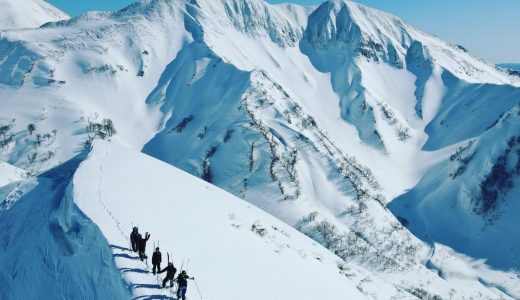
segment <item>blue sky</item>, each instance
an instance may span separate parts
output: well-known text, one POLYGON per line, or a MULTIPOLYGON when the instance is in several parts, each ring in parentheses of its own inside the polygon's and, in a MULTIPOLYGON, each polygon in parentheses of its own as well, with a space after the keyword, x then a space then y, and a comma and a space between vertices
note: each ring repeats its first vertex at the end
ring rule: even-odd
MULTIPOLYGON (((479 56, 494 63, 509 62, 520 62, 520 0, 358 0, 356 1, 394 14, 421 29, 434 34, 448 41, 463 45, 479 56)), ((47 0, 52 4, 72 15, 77 15, 88 10, 114 10, 128 5, 133 0, 47 0)), ((267 0, 272 3, 292 2, 304 5, 312 5, 322 2, 319 0, 267 0)))

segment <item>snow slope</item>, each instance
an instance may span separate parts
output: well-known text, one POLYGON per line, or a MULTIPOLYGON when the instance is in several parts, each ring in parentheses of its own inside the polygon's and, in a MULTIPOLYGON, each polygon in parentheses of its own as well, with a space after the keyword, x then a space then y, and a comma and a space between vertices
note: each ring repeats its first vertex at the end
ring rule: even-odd
POLYGON ((22 179, 23 177, 24 179, 25 172, 21 169, 15 167, 7 163, 0 161, 0 187, 22 179))
POLYGON ((149 268, 129 250, 129 231, 137 224, 141 232, 150 231, 151 238, 147 246, 149 255, 154 244, 161 247, 164 260, 168 251, 176 266, 181 266, 194 276, 203 298, 199 296, 195 284, 191 280, 188 292, 189 298, 228 299, 342 299, 346 297, 358 299, 412 299, 436 296, 428 290, 439 292, 438 297, 472 297, 482 299, 510 298, 499 290, 476 281, 473 277, 476 270, 485 271, 496 280, 508 281, 500 274, 455 256, 447 249, 440 247, 429 263, 433 266, 445 270, 441 281, 427 272, 416 278, 417 272, 406 272, 393 279, 391 274, 376 274, 340 258, 291 227, 253 206, 201 180, 171 166, 130 149, 104 142, 95 142, 92 150, 76 157, 70 161, 39 176, 25 181, 21 185, 0 188, 3 201, 0 207, 0 226, 4 242, 0 276, 5 288, 1 292, 3 298, 99 298, 108 299, 149 298, 174 299, 169 289, 163 290, 157 288, 159 278, 149 273, 149 268), (407 277, 407 282, 417 280, 413 289, 403 280, 407 277), (14 193, 17 197, 4 198, 5 193, 14 193))
MULTIPOLYGON (((407 291, 415 289, 449 298, 451 288, 467 296, 478 290, 483 296, 496 289, 518 298, 518 279, 510 261, 519 260, 519 252, 513 250, 499 271, 491 271, 489 265, 505 253, 489 246, 483 251, 467 251, 452 240, 474 239, 466 229, 453 236, 436 228, 425 234, 420 224, 443 222, 456 225, 459 215, 471 220, 466 227, 489 230, 476 245, 484 245, 517 233, 496 223, 478 226, 489 218, 470 205, 446 214, 443 199, 458 199, 463 186, 474 198, 464 200, 477 203, 482 186, 498 160, 482 158, 485 173, 463 172, 458 180, 451 180, 444 167, 463 144, 487 135, 486 143, 477 143, 477 152, 490 153, 488 144, 506 145, 509 138, 499 134, 488 135, 489 129, 520 102, 520 77, 479 59, 460 46, 446 43, 405 23, 395 17, 349 1, 331 0, 309 9, 295 5, 271 5, 259 0, 146 0, 112 13, 89 12, 79 17, 30 30, 0 32, 0 102, 5 109, 0 110, 0 159, 36 175, 71 159, 97 139, 111 140, 147 153, 239 196, 315 239, 343 259, 357 262, 407 291), (435 210, 399 210, 396 217, 386 206, 395 198, 417 187, 422 191, 407 199, 421 207, 422 195, 431 195, 435 210), (444 173, 443 182, 453 188, 437 193, 430 176, 444 173), (439 262, 456 260, 461 272, 439 262), (36 127, 33 133, 28 130, 30 123, 36 127), (456 282, 468 279, 462 287, 456 282), (474 260, 489 259, 485 264, 474 260)), ((515 200, 516 190, 508 191, 504 206, 515 200)))
POLYGON ((422 238, 429 241, 436 241, 452 247, 457 251, 479 258, 486 259, 487 263, 498 269, 520 269, 520 262, 518 258, 520 247, 520 230, 517 225, 520 209, 518 198, 520 186, 520 137, 520 104, 504 115, 482 135, 463 144, 448 161, 437 165, 428 172, 417 186, 391 203, 390 207, 396 214, 406 218, 410 228, 422 238), (473 189, 477 185, 480 189, 473 189))
POLYGON ((75 299, 79 298, 90 299, 128 299, 130 295, 116 267, 109 247, 97 226, 78 209, 72 196, 72 177, 83 157, 76 157, 68 162, 42 174, 36 178, 32 178, 0 188, 0 236, 2 240, 0 262, 0 283, 2 287, 0 291, 0 299, 75 299))
MULTIPOLYGON (((359 299, 370 298, 371 294, 380 299, 388 299, 394 295, 403 293, 389 284, 351 264, 346 264, 339 258, 297 231, 255 207, 189 174, 140 153, 105 143, 96 143, 87 160, 81 164, 74 177, 74 199, 80 209, 99 226, 108 242, 117 253, 115 259, 127 282, 131 284, 136 298, 169 292, 157 289, 156 277, 144 272, 145 265, 136 259, 135 254, 128 251, 117 251, 129 247, 128 237, 132 227, 138 225, 141 233, 150 232, 151 238, 147 245, 149 255, 154 243, 161 246, 165 265, 167 251, 172 254, 174 264, 180 269, 182 262, 190 275, 195 277, 204 297, 211 299, 314 299, 321 297, 336 299, 347 297, 359 299), (327 288, 316 289, 316 281, 327 283, 327 288), (370 278, 371 283, 360 282, 365 279, 370 278)), ((199 297, 192 281, 187 296, 195 300, 199 297)))
POLYGON ((67 19, 70 17, 65 13, 53 6, 43 0, 19 0, 15 1, 7 0, 0 0, 0 30, 6 30, 30 28, 36 28, 48 22, 53 22, 67 19))

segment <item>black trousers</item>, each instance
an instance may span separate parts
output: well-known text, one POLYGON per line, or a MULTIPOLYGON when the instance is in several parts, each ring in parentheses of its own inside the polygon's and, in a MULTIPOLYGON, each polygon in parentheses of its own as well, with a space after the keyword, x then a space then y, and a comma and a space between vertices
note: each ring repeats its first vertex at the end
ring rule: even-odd
POLYGON ((170 281, 170 286, 173 286, 173 277, 169 277, 168 274, 164 279, 162 285, 163 289, 165 287, 167 282, 170 281))
POLYGON ((139 251, 138 250, 137 242, 135 241, 131 241, 132 250, 135 252, 139 251))
POLYGON ((139 249, 139 257, 141 260, 141 261, 145 259, 146 257, 145 253, 145 249, 139 249))
POLYGON ((156 264, 153 264, 153 266, 152 270, 154 275, 157 273, 155 272, 160 272, 161 271, 160 264, 160 263, 156 264), (156 270, 157 267, 157 271, 156 270))

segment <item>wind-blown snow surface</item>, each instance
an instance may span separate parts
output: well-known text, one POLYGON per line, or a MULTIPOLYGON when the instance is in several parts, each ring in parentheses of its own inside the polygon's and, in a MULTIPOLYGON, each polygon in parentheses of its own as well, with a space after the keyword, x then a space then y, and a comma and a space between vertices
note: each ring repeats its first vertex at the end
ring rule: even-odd
POLYGON ((42 0, 0 0, 0 30, 6 30, 30 28, 36 28, 48 22, 53 22, 68 19, 68 15, 50 4, 42 0))
POLYGON ((520 77, 477 58, 460 46, 449 44, 423 32, 390 15, 347 1, 331 0, 310 9, 294 5, 270 5, 258 0, 152 0, 139 2, 114 13, 88 13, 74 19, 48 24, 39 29, 0 32, 0 100, 4 109, 0 110, 0 158, 35 175, 70 159, 97 138, 109 139, 142 151, 186 171, 243 198, 308 235, 344 259, 362 264, 403 289, 449 297, 451 287, 462 295, 480 296, 466 289, 481 290, 482 299, 495 287, 515 297, 519 297, 515 261, 520 261, 517 239, 503 239, 516 233, 515 226, 503 226, 499 219, 519 214, 513 202, 517 197, 514 149, 506 152, 511 137, 488 132, 520 102, 520 77), (472 165, 480 173, 457 171, 457 177, 450 176, 452 159, 464 165, 470 156, 459 156, 460 148, 485 136, 486 142, 474 143, 475 153, 507 152, 507 168, 501 168, 501 160, 483 156, 472 165), (440 226, 423 226, 432 223, 456 224, 460 216, 469 223, 465 227, 488 232, 476 240, 474 231, 439 230, 440 226), (435 210, 399 209, 391 205, 398 218, 386 207, 389 201, 409 191, 405 207, 428 207, 422 202, 435 203, 435 210), (473 240, 475 245, 489 245, 474 252, 460 246, 460 241, 473 240), (500 259, 505 250, 488 246, 497 241, 508 246, 507 263, 500 259), (462 271, 452 269, 441 260, 455 260, 462 271), (452 203, 464 198, 464 205, 457 207, 442 204, 452 203), (463 278, 469 279, 464 288, 456 283, 463 278), (440 214, 450 218, 446 223, 438 218, 440 214), (436 186, 451 187, 438 193, 436 186), (500 269, 490 272, 489 265, 500 269), (487 259, 486 264, 474 259, 487 259))
POLYGON ((130 295, 116 267, 109 247, 96 225, 83 214, 77 207, 72 196, 72 177, 83 157, 79 156, 72 160, 34 178, 0 188, 1 201, 0 206, 0 236, 2 240, 0 262, 0 286, 0 299, 128 299, 130 295))
POLYGON ((15 167, 9 164, 0 161, 0 187, 4 186, 13 182, 21 180, 24 176, 25 175, 25 171, 21 169, 15 167))

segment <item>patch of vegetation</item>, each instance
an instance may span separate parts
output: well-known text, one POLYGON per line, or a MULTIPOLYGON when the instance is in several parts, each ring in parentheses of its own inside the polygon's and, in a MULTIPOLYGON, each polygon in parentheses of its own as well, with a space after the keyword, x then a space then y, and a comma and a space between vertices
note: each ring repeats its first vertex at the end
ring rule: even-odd
POLYGON ((425 300, 442 300, 442 297, 438 296, 440 295, 431 294, 427 291, 421 288, 409 288, 411 289, 406 289, 406 291, 420 299, 425 300))
POLYGON ((11 131, 11 130, 14 126, 15 122, 14 118, 9 124, 5 124, 5 125, 0 124, 0 149, 6 148, 8 147, 10 143, 14 142, 14 135, 11 131))
POLYGON ((210 159, 214 156, 218 148, 217 146, 211 146, 207 151, 205 157, 203 161, 203 165, 202 166, 203 170, 202 174, 201 179, 205 180, 206 182, 213 183, 213 175, 211 169, 210 163, 210 159))
POLYGON ((486 216, 490 224, 497 215, 499 206, 500 198, 506 195, 513 187, 513 178, 518 174, 519 162, 511 168, 509 168, 508 163, 509 159, 516 154, 518 159, 520 159, 520 136, 510 138, 502 155, 497 158, 491 170, 480 184, 480 195, 474 200, 475 204, 474 212, 486 216))
POLYGON ((234 131, 232 129, 228 129, 225 134, 223 139, 223 143, 228 143, 231 138, 234 131))
POLYGON ((257 234, 262 237, 264 237, 268 234, 267 229, 258 224, 253 224, 251 227, 251 231, 257 234))
POLYGON ((189 123, 193 121, 194 118, 193 115, 190 115, 190 116, 183 118, 180 123, 175 126, 171 131, 176 131, 174 132, 180 133, 184 130, 189 123))
POLYGON ((473 150, 473 147, 475 140, 472 140, 466 145, 458 148, 455 153, 450 156, 450 161, 454 162, 458 164, 455 170, 450 175, 451 178, 454 179, 463 174, 467 167, 467 166, 476 154, 476 151, 473 150))
POLYGON ((206 135, 208 131, 208 127, 206 126, 205 125, 203 129, 197 136, 198 138, 202 140, 206 135))

